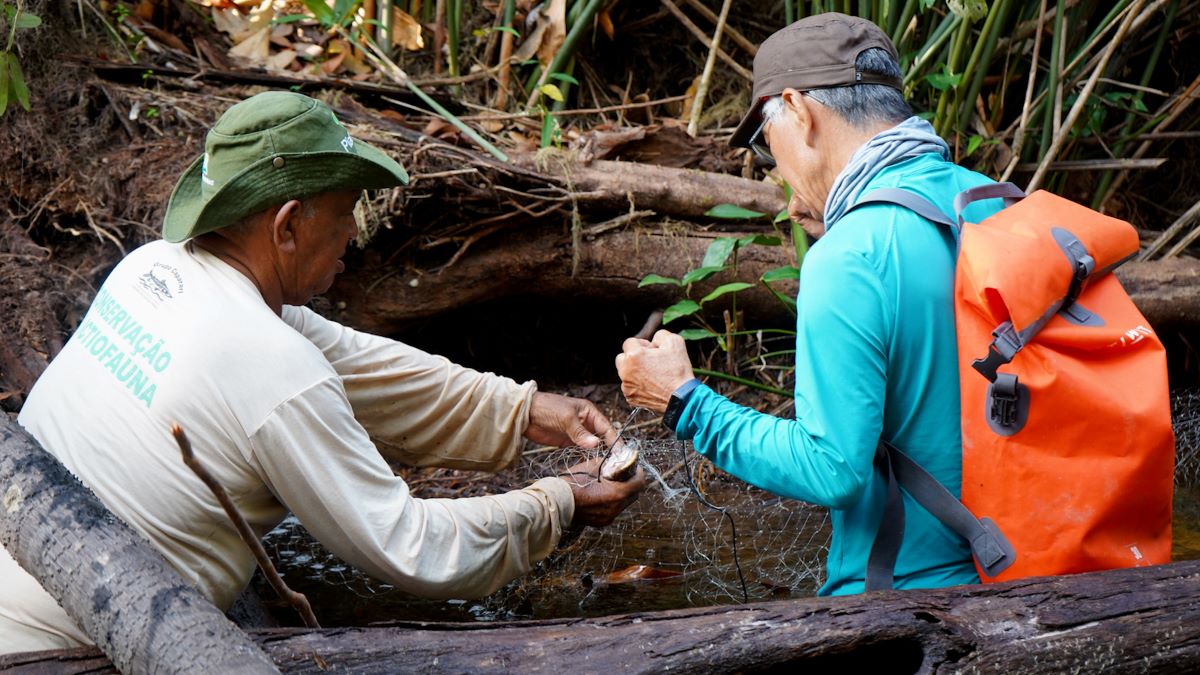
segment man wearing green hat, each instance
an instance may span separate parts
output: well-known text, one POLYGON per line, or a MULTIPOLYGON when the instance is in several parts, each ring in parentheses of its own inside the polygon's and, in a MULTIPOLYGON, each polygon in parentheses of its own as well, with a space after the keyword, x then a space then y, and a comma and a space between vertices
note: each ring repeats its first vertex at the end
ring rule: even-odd
MULTIPOLYGON (((414 594, 434 598, 481 597, 527 571, 555 547, 565 527, 608 524, 635 498, 645 481, 640 473, 628 482, 594 481, 596 460, 502 495, 460 499, 415 499, 378 452, 372 437, 396 448, 397 460, 413 465, 493 471, 516 461, 524 437, 540 443, 593 447, 616 440, 612 426, 590 402, 536 391, 536 385, 473 371, 391 340, 351 330, 302 306, 330 287, 347 246, 358 234, 353 210, 363 190, 394 187, 409 180, 402 167, 380 151, 350 136, 326 105, 300 94, 267 91, 227 109, 206 138, 205 152, 180 178, 168 204, 162 240, 145 245, 127 256, 107 278, 77 331, 34 386, 18 422, 98 495, 108 508, 150 540, 172 565, 219 607, 227 609, 247 583, 256 563, 212 494, 182 462, 170 426, 177 422, 189 436, 196 453, 260 535, 271 529, 290 511, 329 549, 357 567, 414 594)), ((48 594, 0 547, 0 653, 77 646, 90 641, 48 594)))
MULTIPOLYGON (((953 294, 956 241, 949 225, 956 194, 993 181, 951 163, 947 145, 905 102, 897 53, 889 38, 871 21, 832 12, 804 18, 770 35, 755 55, 752 105, 730 141, 774 165, 794 191, 788 214, 817 240, 803 260, 797 304, 795 419, 780 419, 736 405, 695 379, 682 338, 662 330, 650 341, 630 338, 616 362, 629 402, 665 412, 665 424, 723 470, 774 493, 830 507, 833 532, 822 594, 848 594, 883 588, 927 588, 978 581, 968 541, 914 502, 908 492, 896 494, 876 460, 881 439, 907 453, 955 497, 960 493, 962 446, 953 294), (894 203, 865 203, 862 198, 887 187, 928 200, 926 215, 894 203), (890 495, 904 504, 904 518, 897 527, 881 525, 890 495), (876 533, 894 533, 892 560, 875 552, 876 533)), ((970 207, 966 217, 976 223, 1002 205, 992 199, 970 207)))

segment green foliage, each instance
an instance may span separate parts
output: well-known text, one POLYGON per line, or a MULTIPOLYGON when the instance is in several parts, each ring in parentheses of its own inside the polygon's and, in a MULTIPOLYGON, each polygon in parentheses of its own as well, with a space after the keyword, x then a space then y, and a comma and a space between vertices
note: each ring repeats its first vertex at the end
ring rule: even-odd
POLYGON ((23 11, 21 2, 11 3, 7 0, 0 0, 0 14, 3 18, 0 28, 7 28, 7 40, 4 50, 0 52, 0 118, 4 115, 10 104, 14 102, 27 112, 31 110, 30 96, 21 65, 14 50, 17 31, 35 29, 43 25, 39 16, 23 11))

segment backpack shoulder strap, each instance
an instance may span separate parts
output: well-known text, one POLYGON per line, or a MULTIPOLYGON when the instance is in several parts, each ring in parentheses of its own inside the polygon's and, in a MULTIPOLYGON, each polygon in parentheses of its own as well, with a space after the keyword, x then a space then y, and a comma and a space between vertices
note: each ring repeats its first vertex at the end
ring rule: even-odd
POLYGON ((878 446, 875 462, 883 471, 888 480, 889 487, 881 523, 869 556, 866 574, 866 591, 891 588, 895 563, 903 533, 904 521, 904 508, 897 486, 902 487, 919 504, 945 525, 968 541, 975 559, 986 576, 995 576, 1012 564, 1016 556, 1015 550, 994 522, 988 518, 977 518, 939 482, 910 457, 888 442, 882 440, 878 446))
POLYGON ((870 204, 889 204, 896 205, 906 208, 935 223, 947 226, 957 235, 960 228, 960 224, 951 219, 930 201, 912 192, 898 188, 879 188, 868 193, 856 201, 853 208, 870 204))

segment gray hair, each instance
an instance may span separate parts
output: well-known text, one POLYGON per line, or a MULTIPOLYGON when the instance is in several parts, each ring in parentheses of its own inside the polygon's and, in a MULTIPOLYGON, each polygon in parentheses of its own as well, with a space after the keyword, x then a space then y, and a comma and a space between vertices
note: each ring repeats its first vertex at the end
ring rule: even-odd
MULTIPOLYGON (((836 113, 856 128, 865 129, 876 123, 895 124, 913 115, 913 111, 900 92, 886 84, 865 84, 809 90, 805 94, 836 113)), ((856 67, 859 72, 879 74, 901 79, 899 64, 882 48, 870 48, 859 54, 856 60, 856 67)), ((762 105, 761 113, 764 119, 775 122, 784 110, 782 96, 773 96, 762 105)))

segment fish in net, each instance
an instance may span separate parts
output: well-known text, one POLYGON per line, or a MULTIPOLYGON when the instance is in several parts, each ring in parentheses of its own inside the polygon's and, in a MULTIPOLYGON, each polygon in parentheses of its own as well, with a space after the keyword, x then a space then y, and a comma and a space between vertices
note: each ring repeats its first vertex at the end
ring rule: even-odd
MULTIPOLYGON (((290 587, 308 595, 323 625, 352 625, 391 620, 484 620, 588 616, 735 603, 814 594, 822 583, 829 538, 827 509, 770 494, 729 476, 695 453, 688 442, 641 437, 639 432, 657 426, 654 421, 625 426, 621 439, 635 443, 648 484, 639 497, 613 524, 603 528, 588 528, 564 537, 564 542, 533 570, 485 598, 467 601, 428 601, 413 597, 342 562, 307 534, 295 517, 286 520, 264 538, 264 543, 290 587)), ((578 462, 603 454, 603 450, 572 448, 536 448, 525 452, 516 467, 495 475, 423 470, 407 476, 414 495, 422 497, 459 497, 494 493, 523 486, 537 479, 562 473, 578 462)), ((265 599, 270 590, 258 588, 265 599)))

